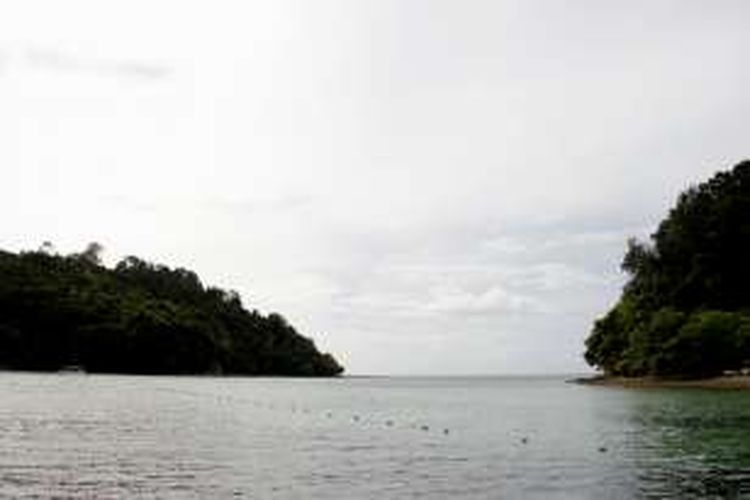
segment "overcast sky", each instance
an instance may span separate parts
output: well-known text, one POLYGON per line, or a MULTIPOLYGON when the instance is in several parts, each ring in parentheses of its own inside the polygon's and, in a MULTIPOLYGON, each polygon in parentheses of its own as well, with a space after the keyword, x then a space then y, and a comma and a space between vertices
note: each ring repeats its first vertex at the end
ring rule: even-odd
POLYGON ((206 283, 239 290, 247 306, 281 313, 356 374, 568 373, 586 371, 581 355, 592 321, 616 300, 624 280, 618 269, 628 236, 648 237, 681 190, 747 157, 750 108, 750 3, 745 1, 593 0, 408 0, 126 1, 29 1, 0 3, 0 247, 12 251, 35 248, 48 239, 63 253, 81 250, 90 240, 103 243, 109 264, 128 254, 197 271, 206 283))

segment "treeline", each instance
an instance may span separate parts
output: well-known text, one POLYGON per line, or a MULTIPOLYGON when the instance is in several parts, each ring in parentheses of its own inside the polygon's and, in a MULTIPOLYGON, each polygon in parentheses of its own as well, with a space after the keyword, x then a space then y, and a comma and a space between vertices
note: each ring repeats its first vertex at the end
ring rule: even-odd
POLYGON ((111 269, 104 267, 98 258, 102 247, 93 243, 82 253, 65 256, 56 255, 47 243, 38 251, 15 253, 0 251, 0 367, 9 369, 56 371, 73 364, 89 372, 156 374, 209 374, 324 376, 338 375, 344 370, 331 355, 319 353, 311 339, 302 336, 279 314, 264 315, 244 309, 237 293, 203 285, 195 272, 150 263, 135 257, 127 257, 111 269))
POLYGON ((629 376, 647 375, 705 377, 750 366, 750 161, 745 161, 727 172, 720 172, 708 181, 689 189, 680 195, 676 205, 646 244, 630 239, 622 265, 629 279, 617 304, 603 317, 596 321, 586 344, 585 359, 609 374, 629 376))

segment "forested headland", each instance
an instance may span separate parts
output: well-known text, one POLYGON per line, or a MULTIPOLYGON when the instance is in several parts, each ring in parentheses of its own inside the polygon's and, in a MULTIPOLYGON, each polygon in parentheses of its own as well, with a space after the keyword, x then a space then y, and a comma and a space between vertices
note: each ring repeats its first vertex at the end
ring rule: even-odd
POLYGON ((608 313, 596 321, 586 343, 585 360, 609 375, 703 378, 750 366, 750 161, 745 161, 684 192, 648 242, 630 240, 621 266, 629 277, 619 300, 608 313))
POLYGON ((245 310, 238 293, 204 285, 194 272, 150 263, 136 257, 127 257, 111 269, 103 266, 99 257, 101 245, 91 244, 84 252, 65 256, 55 254, 47 244, 37 251, 15 253, 0 251, 0 368, 9 369, 50 371, 59 370, 72 365, 89 372, 148 374, 213 374, 244 375, 337 376, 344 370, 331 355, 320 353, 311 339, 301 336, 279 313, 264 315, 255 310, 245 310))

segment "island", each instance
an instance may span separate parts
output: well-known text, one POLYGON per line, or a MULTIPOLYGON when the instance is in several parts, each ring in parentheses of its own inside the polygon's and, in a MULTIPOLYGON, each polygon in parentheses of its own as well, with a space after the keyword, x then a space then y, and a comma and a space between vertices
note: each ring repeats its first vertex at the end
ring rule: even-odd
POLYGON ((149 263, 137 257, 126 257, 110 269, 101 263, 101 245, 92 242, 82 253, 59 256, 47 242, 39 250, 16 253, 0 250, 0 368, 10 370, 50 371, 75 370, 90 372, 134 374, 203 374, 293 376, 334 376, 343 373, 343 368, 332 355, 319 352, 311 339, 301 335, 278 313, 265 314, 244 308, 238 293, 204 285, 194 271, 149 263))
MULTIPOLYGON (((596 321, 586 343, 585 360, 604 374, 598 381, 626 385, 652 385, 654 381, 699 380, 725 375, 741 379, 750 369, 750 161, 744 161, 729 171, 719 172, 707 181, 685 190, 647 243, 630 239, 621 267, 629 275, 620 298, 611 310, 596 321), (635 378, 641 378, 640 382, 628 383, 635 378)), ((706 386, 750 386, 739 380, 737 384, 717 382, 706 386)))

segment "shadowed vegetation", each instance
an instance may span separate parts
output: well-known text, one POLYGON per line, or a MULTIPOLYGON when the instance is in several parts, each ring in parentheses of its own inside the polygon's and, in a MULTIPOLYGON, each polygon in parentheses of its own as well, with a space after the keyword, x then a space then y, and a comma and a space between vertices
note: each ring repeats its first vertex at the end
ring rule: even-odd
POLYGON ((250 375, 327 376, 339 374, 344 370, 330 354, 321 354, 311 340, 301 335, 279 314, 264 315, 244 309, 238 293, 204 286, 194 272, 149 263, 136 257, 127 257, 111 269, 103 267, 100 260, 101 245, 93 243, 84 252, 67 256, 54 255, 48 243, 38 251, 17 254, 0 251, 0 366, 7 369, 56 370, 73 364, 91 372, 158 374, 198 374, 202 373, 250 375))
POLYGON ((603 317, 596 321, 586 344, 585 360, 609 374, 630 376, 651 375, 695 377, 709 377, 750 364, 750 161, 745 161, 727 172, 720 172, 709 180, 682 193, 675 206, 646 244, 630 239, 622 267, 630 276, 618 303, 603 317))

